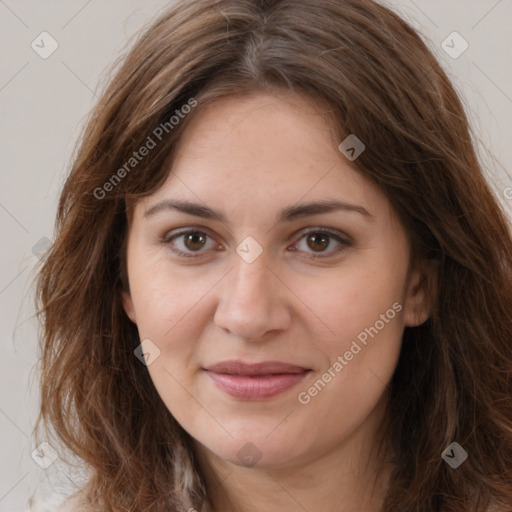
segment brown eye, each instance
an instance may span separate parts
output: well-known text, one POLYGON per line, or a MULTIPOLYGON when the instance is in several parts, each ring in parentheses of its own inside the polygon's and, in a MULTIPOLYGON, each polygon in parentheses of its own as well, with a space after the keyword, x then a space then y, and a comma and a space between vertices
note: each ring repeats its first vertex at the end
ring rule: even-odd
POLYGON ((312 233, 307 236, 307 243, 309 247, 315 251, 324 251, 329 245, 330 239, 329 241, 329 236, 322 233, 312 233))
POLYGON ((317 258, 327 258, 336 256, 342 252, 347 248, 353 245, 353 241, 349 236, 339 232, 334 232, 328 231, 324 229, 311 230, 303 234, 300 238, 298 242, 294 245, 292 250, 304 253, 306 258, 314 259, 317 258))
POLYGON ((198 232, 191 232, 184 235, 184 243, 187 249, 194 251, 200 250, 206 243, 207 238, 204 233, 198 232))
POLYGON ((216 244, 212 237, 203 231, 197 230, 187 230, 172 234, 171 232, 163 238, 162 242, 169 247, 172 251, 180 256, 191 257, 200 256, 209 249, 215 249, 216 244))

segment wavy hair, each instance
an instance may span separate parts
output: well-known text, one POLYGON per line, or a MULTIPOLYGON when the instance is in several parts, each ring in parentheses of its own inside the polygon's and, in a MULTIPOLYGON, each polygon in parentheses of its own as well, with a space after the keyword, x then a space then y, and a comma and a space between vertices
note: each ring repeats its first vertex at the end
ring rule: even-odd
POLYGON ((424 325, 405 329, 401 355, 390 385, 387 433, 394 453, 394 470, 381 512, 485 512, 492 506, 512 510, 512 243, 509 223, 485 178, 473 144, 472 133, 461 101, 437 60, 415 30, 390 9, 369 0, 185 0, 173 5, 145 30, 118 65, 85 127, 59 201, 55 240, 38 275, 36 300, 42 328, 40 341, 41 409, 36 428, 59 442, 89 468, 87 495, 92 505, 103 511, 151 511, 206 510, 208 493, 188 435, 167 410, 144 367, 133 354, 140 341, 136 327, 123 311, 120 295, 128 287, 125 254, 129 216, 134 202, 158 189, 169 175, 177 142, 196 112, 218 98, 287 89, 327 104, 339 142, 353 132, 367 147, 352 166, 382 189, 405 226, 416 256, 436 266, 432 314, 424 325), (469 452, 468 460, 455 471, 442 460, 441 453, 454 440, 469 452), (150 138, 156 143, 142 160, 129 161, 150 138), (175 124, 169 120, 195 101, 195 106, 175 124))

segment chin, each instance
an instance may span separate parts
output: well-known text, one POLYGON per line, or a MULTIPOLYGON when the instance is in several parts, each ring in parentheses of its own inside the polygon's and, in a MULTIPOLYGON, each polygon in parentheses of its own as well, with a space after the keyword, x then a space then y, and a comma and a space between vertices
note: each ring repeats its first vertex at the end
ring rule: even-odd
POLYGON ((279 469, 300 461, 305 455, 304 445, 296 438, 286 433, 275 433, 268 434, 271 430, 264 433, 252 432, 247 428, 243 434, 233 436, 220 442, 210 439, 206 442, 201 443, 216 457, 240 467, 263 469, 279 469))

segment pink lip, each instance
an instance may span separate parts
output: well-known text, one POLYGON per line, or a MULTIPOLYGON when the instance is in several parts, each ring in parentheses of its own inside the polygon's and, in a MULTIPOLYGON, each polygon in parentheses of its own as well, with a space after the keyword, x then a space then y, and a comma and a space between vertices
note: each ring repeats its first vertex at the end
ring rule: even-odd
POLYGON ((235 398, 246 400, 257 400, 273 397, 293 387, 309 373, 309 369, 285 363, 275 362, 267 362, 252 364, 248 364, 237 361, 225 361, 205 369, 208 375, 219 388, 235 398))

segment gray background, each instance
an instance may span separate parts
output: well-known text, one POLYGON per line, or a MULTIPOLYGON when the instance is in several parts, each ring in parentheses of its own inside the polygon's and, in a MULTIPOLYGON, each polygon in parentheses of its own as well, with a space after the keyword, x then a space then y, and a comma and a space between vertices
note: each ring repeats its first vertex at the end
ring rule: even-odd
MULTIPOLYGON (((3 243, 1 255, 0 295, 2 356, 0 360, 0 512, 20 512, 26 510, 27 497, 37 488, 44 489, 44 478, 56 474, 60 467, 58 461, 47 470, 40 468, 29 455, 35 447, 31 435, 37 409, 37 383, 33 369, 36 359, 36 327, 32 317, 32 282, 38 260, 37 247, 52 239, 53 223, 59 191, 69 167, 74 146, 87 115, 96 100, 97 86, 108 78, 106 71, 135 32, 157 14, 169 1, 114 0, 30 1, 0 0, 0 45, 4 52, 0 70, 0 114, 1 152, 0 223, 3 243), (31 48, 31 42, 43 31, 48 31, 60 46, 46 61, 31 48)), ((512 126, 512 68, 510 64, 512 33, 509 29, 512 16, 512 0, 394 0, 382 2, 392 6, 422 33, 461 93, 479 142, 478 146, 490 181, 508 213, 512 215, 512 182, 509 176, 512 162, 511 138, 512 126), (440 44, 453 31, 458 31, 470 45, 458 59, 450 58, 440 44)), ((68 492, 73 488, 70 484, 59 491, 68 492)))

